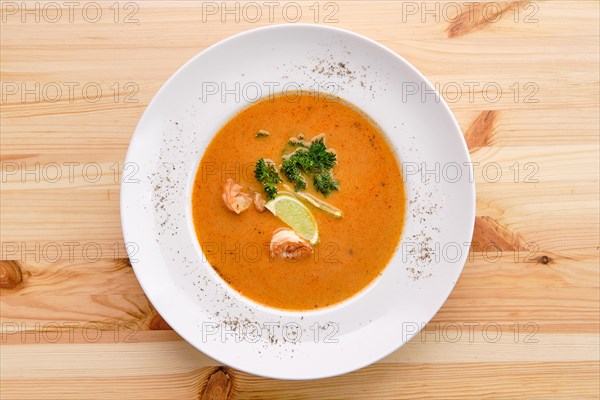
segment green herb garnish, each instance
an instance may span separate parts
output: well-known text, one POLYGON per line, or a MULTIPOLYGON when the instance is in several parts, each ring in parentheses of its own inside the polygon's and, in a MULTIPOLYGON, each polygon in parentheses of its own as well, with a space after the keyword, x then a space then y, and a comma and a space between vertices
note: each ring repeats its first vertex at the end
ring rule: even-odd
POLYGON ((275 166, 272 162, 267 162, 262 158, 257 161, 254 172, 255 176, 258 181, 262 183, 266 196, 268 200, 274 199, 277 193, 277 184, 282 182, 281 178, 275 166))
POLYGON ((311 177, 316 190, 326 196, 335 190, 339 190, 339 183, 332 177, 331 170, 335 165, 336 161, 336 154, 332 151, 328 151, 322 136, 312 141, 308 149, 300 148, 284 160, 281 168, 283 173, 289 181, 295 184, 294 189, 298 191, 306 189, 306 180, 302 174, 305 174, 311 177))
POLYGON ((293 147, 302 147, 307 148, 309 147, 304 140, 304 136, 303 134, 299 134, 297 138, 290 138, 288 142, 288 144, 292 146, 293 147))
POLYGON ((313 183, 316 189, 321 193, 327 196, 333 191, 337 191, 339 189, 339 185, 337 181, 333 178, 330 172, 326 171, 314 176, 313 183))
POLYGON ((267 131, 263 130, 259 130, 256 134, 255 137, 258 138, 262 138, 267 137, 271 134, 267 131))
POLYGON ((308 148, 308 147, 304 142, 304 141, 291 138, 288 142, 289 145, 295 147, 301 147, 308 148))
POLYGON ((301 161, 299 157, 294 158, 295 154, 288 159, 288 160, 283 162, 282 167, 282 173, 286 176, 288 180, 294 183, 294 190, 299 191, 306 189, 306 181, 302 174, 302 170, 297 161, 301 161))

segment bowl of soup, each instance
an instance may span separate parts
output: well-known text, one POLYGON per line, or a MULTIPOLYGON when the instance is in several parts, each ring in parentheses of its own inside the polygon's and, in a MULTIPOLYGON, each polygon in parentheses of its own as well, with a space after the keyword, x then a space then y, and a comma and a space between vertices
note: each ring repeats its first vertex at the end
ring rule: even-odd
POLYGON ((475 205, 472 165, 461 132, 447 105, 418 71, 397 54, 371 40, 348 31, 313 25, 282 25, 248 31, 209 47, 178 70, 161 88, 143 114, 129 147, 121 184, 121 216, 127 251, 139 282, 157 311, 182 338, 217 361, 252 374, 285 379, 310 379, 342 374, 371 364, 409 341, 437 312, 456 283, 466 259, 473 228, 475 205))

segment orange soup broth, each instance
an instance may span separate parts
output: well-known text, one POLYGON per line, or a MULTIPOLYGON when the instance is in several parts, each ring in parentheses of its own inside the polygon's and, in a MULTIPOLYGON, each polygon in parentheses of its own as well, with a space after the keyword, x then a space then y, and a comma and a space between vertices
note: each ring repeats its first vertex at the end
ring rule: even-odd
POLYGON ((209 263, 228 284, 243 295, 266 306, 291 310, 305 310, 329 306, 355 295, 377 278, 391 258, 400 240, 405 214, 405 193, 399 164, 392 148, 378 128, 359 110, 342 100, 304 92, 293 96, 278 96, 263 100, 241 111, 220 130, 207 147, 196 176, 192 196, 193 219, 199 242, 209 263), (258 158, 270 159, 280 165, 283 155, 293 151, 287 141, 303 133, 307 140, 324 133, 325 144, 336 152, 338 163, 334 169, 334 176, 339 182, 339 190, 325 198, 312 190, 312 182, 308 181, 308 191, 342 210, 344 215, 340 220, 308 204, 318 224, 319 241, 314 247, 314 254, 306 259, 293 261, 270 257, 269 244, 274 230, 287 226, 267 210, 261 213, 253 207, 238 215, 227 209, 222 198, 223 186, 227 178, 233 178, 250 194, 252 189, 263 193, 261 184, 254 178, 253 170, 258 158), (267 130, 271 135, 261 138, 255 137, 259 130, 267 130))

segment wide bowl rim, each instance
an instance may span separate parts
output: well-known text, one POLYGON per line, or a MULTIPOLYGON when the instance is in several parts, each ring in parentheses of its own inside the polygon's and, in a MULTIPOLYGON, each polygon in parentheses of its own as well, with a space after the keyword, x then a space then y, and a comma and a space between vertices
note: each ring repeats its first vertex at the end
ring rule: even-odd
MULTIPOLYGON (((221 40, 200 51, 181 66, 164 82, 147 105, 136 126, 126 153, 125 164, 132 158, 133 148, 132 144, 137 136, 141 135, 140 126, 154 104, 169 85, 181 72, 216 48, 225 44, 258 32, 294 29, 315 29, 330 32, 342 33, 363 41, 390 55, 414 73, 428 86, 428 90, 435 91, 439 102, 452 123, 454 133, 458 133, 457 141, 461 144, 462 155, 468 160, 470 176, 473 176, 473 167, 469 151, 461 129, 455 117, 447 103, 427 78, 415 67, 400 55, 383 45, 370 38, 355 32, 341 28, 316 24, 300 23, 283 23, 249 29, 238 33, 221 40)), ((168 313, 161 313, 163 306, 152 300, 151 294, 145 286, 140 266, 131 264, 137 279, 148 299, 174 331, 197 350, 220 363, 250 374, 276 379, 297 380, 319 379, 342 375, 368 366, 386 357, 403 346, 406 342, 400 340, 394 345, 374 356, 348 367, 341 368, 328 374, 321 374, 313 376, 291 376, 287 374, 273 374, 258 373, 242 366, 238 366, 235 362, 224 361, 216 354, 209 349, 200 348, 194 340, 190 340, 177 329, 176 325, 171 323, 168 313)), ((128 190, 124 184, 122 175, 120 198, 120 218, 125 244, 128 238, 134 235, 130 232, 136 228, 126 223, 125 208, 128 190)), ((448 286, 447 293, 439 297, 443 300, 434 306, 435 312, 423 319, 429 322, 435 315, 446 301, 458 281, 466 263, 466 257, 458 269, 457 279, 448 286)), ((469 186, 471 205, 469 218, 472 222, 467 233, 470 243, 473 235, 476 212, 476 193, 474 179, 469 186)), ((128 257, 133 257, 127 245, 128 257)), ((348 299, 339 304, 348 304, 348 299)), ((415 334, 422 329, 424 325, 418 328, 415 334)), ((394 149, 395 154, 399 158, 398 151, 394 149)), ((355 105, 361 107, 359 103, 355 105)))

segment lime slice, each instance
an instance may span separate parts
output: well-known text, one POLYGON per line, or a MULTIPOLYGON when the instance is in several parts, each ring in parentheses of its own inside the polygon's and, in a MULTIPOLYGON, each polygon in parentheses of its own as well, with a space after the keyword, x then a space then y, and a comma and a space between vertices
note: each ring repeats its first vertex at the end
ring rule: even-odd
POLYGON ((296 198, 291 196, 282 194, 264 204, 266 208, 288 225, 301 237, 309 241, 312 245, 318 241, 318 228, 315 220, 309 209, 296 198))

